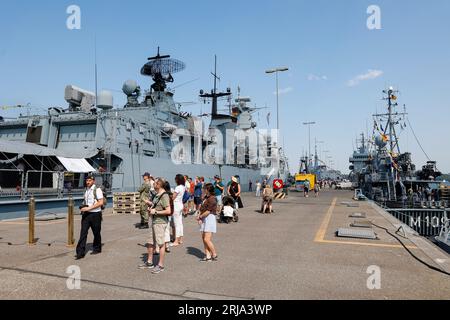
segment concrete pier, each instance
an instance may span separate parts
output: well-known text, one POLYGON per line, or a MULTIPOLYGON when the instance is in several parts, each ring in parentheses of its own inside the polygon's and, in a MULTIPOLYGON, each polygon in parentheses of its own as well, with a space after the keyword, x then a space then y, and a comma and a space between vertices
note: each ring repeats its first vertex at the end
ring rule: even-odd
MULTIPOLYGON (((74 249, 67 246, 67 220, 36 222, 35 230, 36 246, 28 246, 28 224, 26 220, 0 222, 0 299, 205 299, 276 299, 450 299, 450 277, 429 269, 415 259, 393 238, 383 230, 374 228, 379 240, 366 240, 337 238, 335 233, 338 228, 347 227, 356 219, 348 218, 351 213, 365 213, 368 220, 395 233, 397 229, 396 222, 366 202, 352 202, 352 192, 327 190, 318 198, 305 198, 300 194, 291 192, 287 199, 275 202, 274 215, 263 215, 257 212, 260 208, 260 200, 249 194, 244 195, 245 209, 241 210, 239 223, 227 225, 219 224, 218 234, 213 239, 217 247, 220 261, 211 263, 201 263, 203 247, 197 225, 192 216, 185 219, 185 243, 167 255, 166 272, 156 275, 137 268, 146 256, 145 244, 149 231, 134 228, 140 219, 136 216, 127 215, 115 216, 105 211, 102 236, 104 243, 103 254, 95 256, 88 255, 81 261, 74 261, 74 249), (80 268, 81 290, 70 290, 67 285, 71 265, 80 268)), ((417 257, 436 267, 444 267, 449 260, 448 254, 433 246, 433 253, 416 241, 401 239, 417 257)), ((75 216, 75 238, 79 237, 80 217, 75 216)))

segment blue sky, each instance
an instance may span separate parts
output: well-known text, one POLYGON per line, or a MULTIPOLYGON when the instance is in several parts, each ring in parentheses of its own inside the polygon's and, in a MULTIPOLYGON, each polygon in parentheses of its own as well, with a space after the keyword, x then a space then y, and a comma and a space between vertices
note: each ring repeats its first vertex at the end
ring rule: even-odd
MULTIPOLYGON (((407 105, 412 125, 430 157, 436 160, 441 171, 450 172, 450 19, 450 1, 373 0, 245 1, 230 0, 226 1, 108 1, 100 0, 80 1, 10 1, 0 0, 0 105, 31 104, 38 107, 65 106, 64 87, 69 83, 90 90, 94 90, 94 38, 97 38, 100 89, 120 90, 125 79, 135 79, 146 89, 151 82, 139 74, 140 68, 160 45, 162 52, 187 63, 187 70, 175 75, 176 85, 199 79, 176 90, 176 101, 196 101, 199 89, 211 89, 214 54, 218 56, 221 89, 242 87, 242 95, 251 96, 258 107, 268 106, 273 116, 271 126, 276 126, 275 78, 263 73, 268 68, 287 65, 291 71, 280 75, 281 126, 292 171, 297 170, 300 156, 308 146, 307 130, 301 123, 314 120, 318 124, 312 128, 312 137, 325 142, 320 149, 330 151, 336 165, 341 170, 348 171, 348 161, 357 135, 366 129, 366 122, 372 128, 372 113, 383 110, 382 90, 391 85, 401 90, 399 103, 407 105), (81 30, 67 30, 66 25, 66 9, 72 3, 81 7, 81 30), (382 30, 368 30, 366 9, 371 3, 381 7, 382 30), (350 86, 350 81, 359 77, 363 80, 350 86)), ((420 167, 426 160, 410 132, 406 131, 401 134, 402 151, 412 151, 414 162, 420 167)), ((208 111, 208 106, 198 104, 185 109, 195 114, 208 111)), ((115 104, 123 105, 125 100, 122 94, 115 92, 115 104)), ((266 128, 266 111, 260 111, 260 127, 266 128)), ((2 111, 2 115, 14 116, 18 111, 2 111)))

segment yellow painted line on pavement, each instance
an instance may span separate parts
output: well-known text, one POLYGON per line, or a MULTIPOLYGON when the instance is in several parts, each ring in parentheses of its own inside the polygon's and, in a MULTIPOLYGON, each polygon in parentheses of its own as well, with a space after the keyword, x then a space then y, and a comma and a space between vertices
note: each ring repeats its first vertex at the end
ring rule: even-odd
MULTIPOLYGON (((403 246, 399 245, 382 244, 372 243, 357 242, 343 241, 323 240, 319 240, 321 241, 316 241, 317 243, 334 244, 350 245, 367 246, 375 247, 392 248, 403 248, 403 246)), ((407 246, 408 249, 417 249, 417 247, 415 246, 407 246)))
POLYGON ((314 241, 317 242, 323 241, 325 237, 326 232, 328 228, 328 226, 331 220, 332 214, 336 205, 337 199, 338 198, 334 198, 330 207, 328 210, 326 215, 317 233, 314 241))
MULTIPOLYGON (((364 246, 376 247, 387 248, 403 248, 403 246, 399 245, 384 244, 378 243, 369 243, 363 242, 347 241, 325 240, 325 236, 332 217, 333 212, 337 202, 337 198, 334 198, 330 207, 328 210, 316 235, 314 242, 318 243, 331 244, 351 245, 364 246)), ((407 248, 412 249, 417 249, 417 246, 407 246, 407 248)))

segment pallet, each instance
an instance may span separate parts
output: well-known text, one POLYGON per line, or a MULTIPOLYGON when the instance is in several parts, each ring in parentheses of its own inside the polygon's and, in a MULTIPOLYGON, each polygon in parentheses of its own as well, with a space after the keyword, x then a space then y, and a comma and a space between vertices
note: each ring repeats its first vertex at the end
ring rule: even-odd
POLYGON ((140 193, 115 193, 113 196, 113 214, 130 214, 134 215, 139 214, 140 210, 140 193))
POLYGON ((131 210, 113 209, 113 214, 116 215, 137 215, 139 214, 139 210, 131 210))
POLYGON ((136 201, 126 200, 125 201, 121 200, 116 200, 115 198, 114 205, 117 206, 130 206, 128 207, 135 206, 140 206, 140 201, 136 201))
POLYGON ((140 212, 140 207, 135 206, 131 207, 127 206, 113 206, 113 210, 124 211, 135 211, 140 212))
POLYGON ((137 192, 126 192, 120 193, 120 192, 118 193, 114 193, 114 196, 127 196, 125 197, 134 196, 139 196, 139 193, 137 192))
POLYGON ((134 202, 132 203, 140 201, 139 200, 139 196, 115 196, 113 197, 114 201, 118 201, 125 202, 123 201, 134 202))

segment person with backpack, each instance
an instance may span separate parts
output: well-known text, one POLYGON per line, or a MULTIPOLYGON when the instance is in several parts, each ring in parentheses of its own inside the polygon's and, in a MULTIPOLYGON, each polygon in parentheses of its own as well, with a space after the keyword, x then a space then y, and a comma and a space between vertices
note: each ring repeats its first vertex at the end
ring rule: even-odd
POLYGON ((164 271, 165 269, 166 236, 166 232, 168 227, 168 218, 172 213, 170 198, 169 194, 166 192, 165 187, 166 183, 163 179, 160 179, 156 182, 155 189, 157 193, 153 200, 153 204, 151 208, 149 208, 149 212, 152 222, 152 235, 148 242, 148 261, 138 267, 141 269, 151 269, 153 274, 158 274, 164 271), (159 249, 159 261, 156 267, 153 263, 153 256, 157 246, 159 249))
POLYGON ((176 187, 172 197, 174 204, 174 209, 173 220, 175 227, 176 234, 175 237, 175 241, 170 246, 175 247, 182 245, 183 243, 184 230, 183 225, 183 214, 184 206, 189 200, 189 194, 186 190, 185 186, 186 182, 183 175, 180 174, 176 176, 175 180, 177 187, 176 187))
POLYGON ((86 246, 89 229, 91 229, 94 235, 93 250, 92 255, 96 255, 102 253, 101 224, 102 226, 102 211, 105 205, 104 196, 102 190, 95 185, 95 177, 92 175, 88 175, 86 179, 86 190, 84 196, 84 200, 83 204, 80 208, 82 216, 81 225, 80 238, 76 250, 76 259, 79 260, 84 258, 86 254, 86 246))

